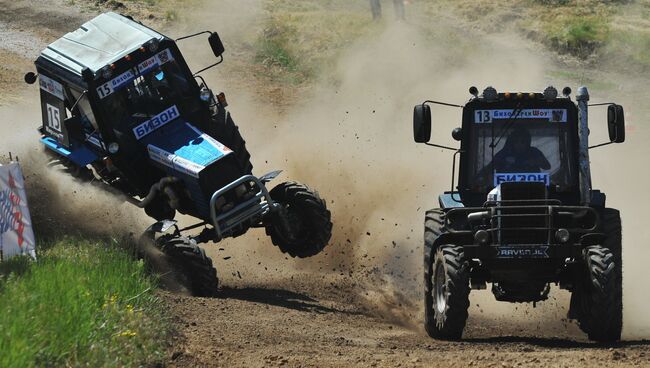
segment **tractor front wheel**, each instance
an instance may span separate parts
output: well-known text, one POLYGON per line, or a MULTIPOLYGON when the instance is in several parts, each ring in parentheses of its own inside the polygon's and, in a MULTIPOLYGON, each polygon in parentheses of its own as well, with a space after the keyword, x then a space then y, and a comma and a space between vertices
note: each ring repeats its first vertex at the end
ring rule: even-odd
POLYGON ((304 258, 316 255, 324 249, 331 237, 332 224, 330 211, 327 209, 325 201, 321 199, 317 192, 313 191, 305 185, 294 182, 285 182, 277 186, 270 191, 271 198, 280 206, 266 224, 266 232, 271 238, 273 244, 279 247, 282 252, 294 257, 304 258))
POLYGON ((616 257, 610 249, 598 245, 587 247, 584 251, 585 273, 578 289, 574 291, 579 306, 578 319, 580 327, 588 335, 589 339, 600 342, 614 342, 620 340, 622 325, 622 282, 620 270, 616 263, 616 257))
POLYGON ((434 338, 446 340, 460 340, 468 317, 469 297, 470 290, 469 285, 469 265, 465 259, 462 247, 451 245, 441 245, 435 251, 432 262, 424 266, 428 268, 427 274, 431 280, 425 280, 429 286, 426 298, 431 303, 427 303, 425 312, 428 316, 425 326, 427 333, 434 338))
POLYGON ((213 266, 211 258, 206 255, 204 250, 192 239, 185 237, 175 237, 166 233, 158 238, 150 232, 146 232, 141 238, 138 251, 139 255, 144 258, 154 271, 161 274, 163 284, 172 291, 179 291, 188 290, 195 296, 207 297, 216 296, 218 289, 218 280, 216 270, 213 266))

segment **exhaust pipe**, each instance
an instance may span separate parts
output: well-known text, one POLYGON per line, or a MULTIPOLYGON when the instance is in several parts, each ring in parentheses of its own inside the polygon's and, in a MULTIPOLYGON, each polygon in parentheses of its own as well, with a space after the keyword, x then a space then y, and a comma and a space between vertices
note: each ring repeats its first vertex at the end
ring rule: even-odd
POLYGON ((581 201, 582 205, 589 206, 591 199, 591 179, 589 157, 588 149, 589 149, 588 137, 589 133, 588 122, 588 109, 589 93, 587 87, 582 86, 577 90, 576 99, 578 103, 579 117, 578 136, 579 134, 579 166, 580 174, 579 178, 581 201))

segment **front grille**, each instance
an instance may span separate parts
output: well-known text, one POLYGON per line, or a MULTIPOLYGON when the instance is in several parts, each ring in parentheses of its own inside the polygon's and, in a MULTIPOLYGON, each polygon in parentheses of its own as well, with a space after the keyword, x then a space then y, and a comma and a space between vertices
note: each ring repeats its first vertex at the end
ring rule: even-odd
POLYGON ((495 208, 491 220, 491 229, 496 236, 497 243, 506 245, 511 244, 549 244, 551 237, 551 229, 552 229, 550 208, 547 206, 511 206, 504 205, 495 208))
POLYGON ((496 232, 496 241, 501 244, 546 244, 550 241, 551 219, 550 208, 538 205, 549 204, 547 200, 547 189, 545 183, 537 182, 507 182, 501 184, 501 201, 497 202, 497 207, 492 217, 492 227, 496 232))

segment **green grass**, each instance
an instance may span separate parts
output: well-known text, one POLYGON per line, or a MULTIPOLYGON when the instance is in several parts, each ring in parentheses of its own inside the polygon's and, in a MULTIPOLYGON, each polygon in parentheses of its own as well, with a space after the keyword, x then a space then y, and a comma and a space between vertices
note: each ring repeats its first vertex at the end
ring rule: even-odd
POLYGON ((371 33, 380 26, 373 24, 366 2, 352 2, 345 0, 304 0, 300 1, 278 0, 266 0, 265 4, 266 16, 264 28, 254 43, 255 54, 254 61, 264 66, 268 75, 273 79, 294 84, 312 81, 320 77, 330 74, 341 51, 361 37, 371 33))
POLYGON ((21 258, 15 258, 0 264, 0 361, 0 367, 77 366, 106 367, 138 366, 160 361, 164 355, 167 329, 158 299, 154 294, 155 283, 147 275, 142 262, 134 261, 127 252, 103 241, 73 238, 65 238, 47 246, 36 262, 21 258))
MULTIPOLYGON (((526 34, 531 35, 554 50, 575 55, 584 58, 594 53, 598 54, 607 43, 611 42, 611 24, 616 14, 630 1, 576 0, 506 0, 499 2, 495 2, 487 0, 453 0, 455 6, 451 8, 463 15, 471 21, 479 23, 487 23, 490 29, 502 30, 513 24, 526 34), (503 23, 495 27, 495 23, 503 23)), ((452 1, 446 0, 447 4, 451 5, 452 1)))

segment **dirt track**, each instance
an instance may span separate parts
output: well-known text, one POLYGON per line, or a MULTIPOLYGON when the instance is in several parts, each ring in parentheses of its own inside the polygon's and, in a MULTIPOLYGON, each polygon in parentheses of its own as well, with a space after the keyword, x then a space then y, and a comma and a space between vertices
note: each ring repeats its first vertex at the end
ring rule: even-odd
POLYGON ((443 342, 430 340, 420 329, 413 329, 394 323, 361 304, 349 303, 348 296, 358 292, 357 288, 341 289, 340 285, 323 287, 323 280, 314 280, 306 277, 299 281, 295 279, 253 285, 247 284, 237 289, 224 289, 220 298, 214 299, 193 298, 166 294, 165 298, 172 308, 180 333, 172 350, 170 365, 181 367, 206 366, 233 366, 260 367, 273 366, 306 367, 353 366, 372 367, 470 367, 586 367, 601 366, 634 367, 650 365, 648 343, 628 342, 613 346, 599 346, 585 341, 578 335, 550 335, 527 324, 517 327, 523 320, 517 317, 509 324, 489 318, 471 317, 465 340, 461 342, 443 342), (519 327, 533 328, 524 332, 519 327))
MULTIPOLYGON (((616 366, 650 366, 649 343, 640 340, 605 347, 589 343, 573 323, 565 320, 567 294, 554 291, 550 300, 535 308, 522 305, 496 305, 487 291, 474 295, 464 342, 441 342, 428 339, 421 327, 420 216, 422 201, 417 195, 440 189, 435 185, 420 189, 425 180, 418 177, 404 185, 420 188, 415 192, 399 192, 400 196, 417 197, 398 202, 382 191, 376 190, 352 200, 347 195, 358 187, 344 188, 344 194, 338 192, 335 183, 315 179, 327 175, 291 162, 288 174, 302 176, 332 201, 337 233, 328 253, 307 261, 294 261, 283 257, 259 231, 207 248, 217 266, 223 289, 219 298, 207 299, 162 293, 170 308, 178 333, 170 350, 169 365, 183 367, 206 366, 291 366, 387 366, 424 366, 459 367, 473 366, 588 367, 599 365, 616 366), (364 226, 358 219, 368 207, 373 209, 365 221, 378 223, 364 226), (383 209, 375 197, 390 203, 383 209), (399 218, 393 227, 391 215, 399 218)), ((0 0, 0 35, 4 37, 0 44, 0 88, 4 89, 0 102, 19 101, 26 88, 22 86, 22 71, 40 48, 54 36, 74 28, 92 15, 55 0, 46 2, 57 9, 55 16, 45 15, 25 1, 11 2, 0 0)), ((342 142, 359 146, 358 150, 344 152, 342 156, 361 157, 365 149, 375 153, 376 147, 357 144, 360 134, 369 132, 355 129, 355 119, 374 119, 375 110, 391 123, 399 111, 382 111, 382 106, 363 100, 350 103, 334 100, 340 109, 358 113, 340 128, 348 135, 342 142)), ((246 111, 243 103, 257 97, 273 101, 274 97, 254 95, 269 92, 268 88, 254 88, 262 82, 236 73, 229 76, 219 72, 220 83, 229 88, 235 111, 245 122, 259 112, 246 111)), ((266 136, 252 134, 249 141, 258 153, 256 165, 260 172, 283 162, 283 154, 268 154, 273 148, 264 146, 266 136), (267 157, 273 157, 276 162, 264 163, 267 157)), ((367 81, 361 70, 358 75, 346 75, 340 89, 343 95, 360 80, 367 81)), ((381 181, 381 176, 352 167, 352 174, 366 175, 375 183, 381 181)), ((371 93, 383 90, 370 83, 364 87, 369 100, 381 98, 371 93)), ((278 111, 266 111, 275 119, 302 119, 303 112, 289 118, 278 111)), ((375 54, 351 54, 343 57, 361 62, 375 54)), ((382 146, 391 143, 369 133, 365 138, 382 146)), ((396 31, 387 36, 411 35, 409 29, 396 31)), ((427 97, 425 86, 414 92, 414 96, 427 97)), ((442 182, 447 183, 447 157, 442 157, 445 170, 442 182)), ((220 1, 227 10, 236 9, 231 1, 220 1)), ((412 175, 423 167, 415 167, 413 171, 405 170, 403 175, 412 175)), ((389 128, 408 133, 408 126, 389 128)), ((256 23, 251 16, 240 27, 256 23)), ((410 107, 413 96, 401 96, 410 107)), ((242 123, 244 133, 252 131, 249 124, 242 123)), ((235 34, 238 29, 230 27, 224 34, 235 34)), ((346 64, 348 74, 355 67, 346 64)), ((378 162, 368 161, 373 165, 381 168, 378 162)), ((300 134, 303 130, 290 126, 300 134)))

